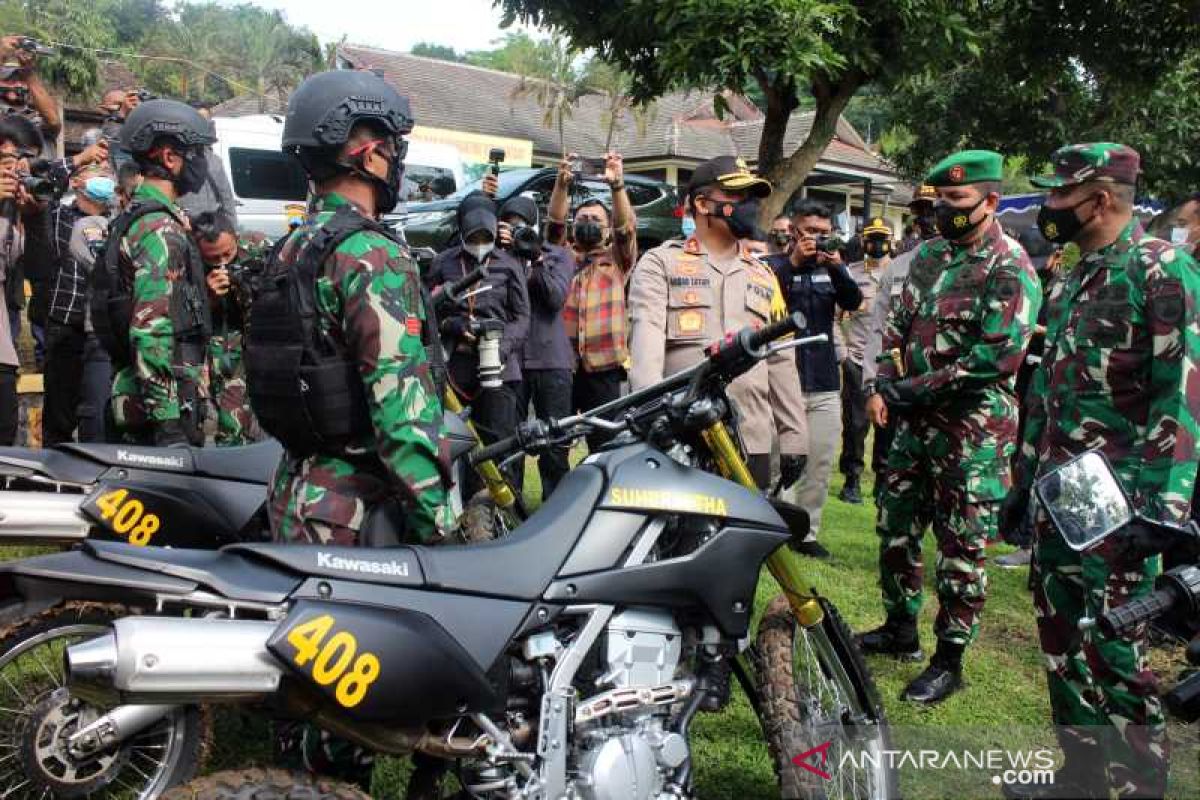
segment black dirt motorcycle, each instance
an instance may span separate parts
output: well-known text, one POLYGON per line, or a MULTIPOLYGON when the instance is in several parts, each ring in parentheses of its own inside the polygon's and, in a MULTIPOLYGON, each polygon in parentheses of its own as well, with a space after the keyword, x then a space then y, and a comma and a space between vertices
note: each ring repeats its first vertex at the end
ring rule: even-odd
MULTIPOLYGON (((739 448, 725 385, 770 354, 772 341, 798 331, 798 318, 730 337, 694 368, 579 417, 553 422, 483 450, 481 459, 602 428, 622 435, 567 475, 543 507, 508 537, 478 545, 376 549, 238 544, 213 552, 87 541, 79 549, 0 565, 0 596, 33 622, 0 640, 0 791, 9 796, 120 794, 153 797, 194 770, 198 753, 184 744, 208 703, 241 703, 275 718, 306 720, 377 753, 420 752, 452 763, 464 798, 596 798, 662 800, 694 797, 690 725, 706 696, 732 669, 757 712, 785 797, 897 797, 894 776, 878 753, 888 747, 887 726, 873 683, 838 612, 803 577, 802 562, 785 545, 808 530, 804 512, 765 499, 755 488, 739 448), (765 563, 785 592, 766 609, 754 646, 747 646, 760 570, 765 563), (692 466, 711 464, 724 479, 692 466)), ((319 779, 260 770, 211 775, 179 790, 179 797, 355 797, 352 789, 319 779)))
MULTIPOLYGON (((45 449, 0 447, 0 545, 72 545, 89 538, 133 544, 206 549, 242 542, 270 540, 265 504, 270 483, 283 451, 278 442, 270 440, 248 446, 227 448, 157 447, 71 443, 45 449)), ((509 530, 527 514, 495 465, 485 461, 474 465, 488 490, 476 498, 462 498, 453 490, 450 500, 456 515, 471 514, 470 524, 464 526, 476 538, 509 530)), ((463 485, 463 473, 472 467, 463 458, 479 441, 454 393, 448 391, 446 422, 457 487, 463 485)), ((456 282, 440 288, 433 300, 441 307, 459 304, 488 273, 479 267, 456 282)), ((386 505, 366 525, 366 539, 386 545, 389 531, 394 529, 399 508, 386 505)))

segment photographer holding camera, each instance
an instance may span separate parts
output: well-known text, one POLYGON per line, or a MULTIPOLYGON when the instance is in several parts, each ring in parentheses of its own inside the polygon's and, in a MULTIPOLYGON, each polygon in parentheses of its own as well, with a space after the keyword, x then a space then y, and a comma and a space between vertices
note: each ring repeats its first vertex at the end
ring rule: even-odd
POLYGON ((842 430, 839 366, 834 341, 834 324, 839 311, 856 311, 863 301, 863 294, 838 253, 841 243, 832 233, 832 211, 826 204, 811 200, 802 200, 793 213, 794 245, 790 253, 770 256, 766 259, 775 271, 787 300, 789 311, 803 313, 808 324, 802 336, 825 334, 829 341, 807 345, 796 350, 796 358, 805 399, 809 436, 809 462, 794 490, 794 501, 809 513, 811 524, 809 538, 799 550, 815 557, 828 557, 828 551, 816 541, 833 465, 842 430))
POLYGON ((63 126, 57 104, 42 81, 36 70, 37 56, 52 54, 53 50, 42 45, 30 37, 21 35, 10 35, 0 38, 0 114, 7 115, 15 114, 26 118, 36 126, 43 138, 43 157, 54 156, 54 140, 63 126))
MULTIPOLYGON (((544 243, 539 233, 539 215, 536 203, 528 197, 518 196, 509 199, 501 209, 500 242, 524 267, 531 308, 530 328, 523 352, 522 380, 517 400, 517 418, 523 418, 532 404, 538 418, 560 418, 571 415, 572 371, 574 357, 562 318, 562 312, 575 267, 573 255, 562 246, 544 243)), ((540 457, 538 464, 543 496, 548 498, 569 468, 568 447, 560 446, 540 457)))
POLYGON ((217 428, 213 442, 217 447, 246 445, 261 438, 262 434, 250 404, 243 353, 244 340, 255 282, 262 271, 272 243, 261 233, 251 233, 239 237, 234 221, 219 211, 206 211, 190 217, 191 229, 204 264, 212 319, 212 334, 208 344, 210 394, 217 413, 217 428))
MULTIPOLYGON (((521 377, 521 353, 530 325, 530 304, 523 266, 508 252, 498 246, 498 217, 495 202, 482 192, 472 192, 461 201, 456 215, 460 242, 437 255, 424 279, 429 289, 458 280, 482 265, 487 273, 458 307, 440 312, 442 338, 448 354, 447 366, 450 383, 464 402, 472 405, 473 419, 485 444, 514 434, 518 420, 517 399, 521 377)), ((480 486, 472 472, 470 489, 463 496, 470 497, 480 486)))
POLYGON ((106 114, 102 127, 102 139, 110 145, 113 168, 119 170, 122 165, 132 160, 132 154, 120 146, 120 134, 125 121, 129 114, 143 102, 154 97, 144 89, 126 89, 116 88, 106 91, 98 108, 106 114))

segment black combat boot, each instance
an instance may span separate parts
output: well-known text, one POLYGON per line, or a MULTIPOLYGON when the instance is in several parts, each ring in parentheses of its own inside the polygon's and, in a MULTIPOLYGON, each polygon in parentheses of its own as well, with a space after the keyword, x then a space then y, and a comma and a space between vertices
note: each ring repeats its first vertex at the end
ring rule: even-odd
POLYGON ((860 647, 866 653, 889 655, 903 661, 921 661, 925 657, 920 647, 916 618, 904 616, 890 616, 882 626, 858 635, 857 639, 860 647))
POLYGON ((859 476, 855 475, 846 476, 844 485, 838 496, 841 501, 850 504, 859 505, 863 503, 859 476))
POLYGON ((966 646, 939 640, 937 649, 928 666, 920 675, 908 684, 902 695, 902 699, 926 705, 930 705, 940 702, 962 687, 961 668, 962 656, 966 646))

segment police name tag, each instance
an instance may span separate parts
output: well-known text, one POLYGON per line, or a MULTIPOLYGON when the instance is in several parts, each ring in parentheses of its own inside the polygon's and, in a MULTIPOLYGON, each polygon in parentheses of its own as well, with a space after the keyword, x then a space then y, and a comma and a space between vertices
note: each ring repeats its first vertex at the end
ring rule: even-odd
POLYGON ((825 274, 819 274, 812 276, 812 283, 831 283, 831 279, 829 275, 825 274))

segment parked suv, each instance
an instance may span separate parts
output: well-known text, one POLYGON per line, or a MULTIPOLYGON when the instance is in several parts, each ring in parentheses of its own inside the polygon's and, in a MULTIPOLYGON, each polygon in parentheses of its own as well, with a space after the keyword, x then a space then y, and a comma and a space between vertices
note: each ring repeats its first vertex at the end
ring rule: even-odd
MULTIPOLYGON (((638 245, 641 251, 657 246, 666 240, 680 237, 680 215, 675 189, 666 183, 626 173, 625 178, 626 190, 636 215, 638 245)), ((409 244, 415 248, 427 247, 440 251, 452 245, 457 234, 455 211, 464 196, 480 188, 482 182, 478 180, 468 184, 444 200, 420 203, 408 203, 404 212, 386 216, 387 220, 396 224, 402 230, 409 244)), ((497 205, 512 197, 523 194, 534 199, 538 205, 544 222, 557 171, 553 168, 522 168, 500 172, 497 205)), ((573 206, 587 198, 598 197, 611 207, 611 191, 601 176, 585 176, 574 189, 573 206)))

